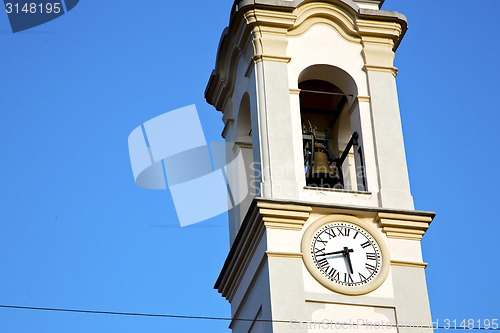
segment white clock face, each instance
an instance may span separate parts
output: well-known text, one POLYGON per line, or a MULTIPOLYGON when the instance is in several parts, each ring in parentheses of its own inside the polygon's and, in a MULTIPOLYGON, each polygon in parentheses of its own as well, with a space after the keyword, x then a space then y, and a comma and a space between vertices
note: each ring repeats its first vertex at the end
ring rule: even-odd
POLYGON ((382 261, 381 251, 375 239, 365 230, 353 224, 344 222, 335 222, 324 225, 314 233, 310 245, 310 253, 314 264, 323 276, 337 285, 348 287, 359 287, 367 284, 375 279, 381 271, 382 261))

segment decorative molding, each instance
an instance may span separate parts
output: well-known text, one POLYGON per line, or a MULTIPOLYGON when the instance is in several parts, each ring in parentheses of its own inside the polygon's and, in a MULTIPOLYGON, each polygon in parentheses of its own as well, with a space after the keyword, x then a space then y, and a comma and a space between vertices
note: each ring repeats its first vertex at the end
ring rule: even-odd
POLYGON ((312 2, 301 5, 295 10, 297 18, 294 23, 294 26, 289 30, 288 35, 293 36, 301 35, 311 28, 314 25, 319 23, 328 25, 338 32, 345 40, 356 43, 360 43, 360 36, 356 25, 357 13, 350 8, 340 5, 332 5, 331 3, 317 2, 312 2))
POLYGON ((415 230, 411 230, 399 228, 387 228, 388 227, 384 228, 384 230, 388 238, 400 239, 411 240, 415 240, 420 241, 425 233, 425 231, 415 230))
POLYGON ((392 41, 393 49, 394 51, 394 46, 398 44, 404 33, 405 27, 403 27, 401 23, 396 20, 392 21, 377 20, 372 18, 366 19, 358 18, 356 21, 356 25, 360 33, 363 37, 363 40, 380 41, 385 40, 385 41, 389 40, 392 41))
POLYGON ((313 208, 307 206, 285 205, 275 204, 263 202, 258 202, 257 206, 259 209, 259 214, 267 229, 272 229, 291 230, 300 231, 307 220, 313 208))
POLYGON ((428 265, 428 263, 418 262, 405 261, 397 260, 391 260, 391 266, 409 267, 416 268, 421 268, 425 269, 428 265))
POLYGON ((433 219, 433 218, 427 215, 415 214, 410 215, 410 214, 397 213, 381 212, 377 216, 381 219, 397 219, 410 221, 419 222, 431 223, 433 219))
POLYGON ((431 216, 403 214, 385 213, 381 212, 377 214, 377 220, 382 230, 386 234, 388 238, 415 240, 420 241, 427 230, 433 219, 431 216))
POLYGON ((288 63, 292 60, 291 59, 290 57, 286 57, 270 55, 266 55, 260 54, 262 55, 255 55, 253 58, 254 63, 257 63, 265 61, 283 63, 288 63))
POLYGON ((329 26, 335 31, 345 40, 352 43, 358 44, 362 41, 354 30, 354 32, 349 28, 345 28, 341 25, 335 24, 336 22, 329 19, 318 17, 313 18, 309 19, 302 23, 294 30, 290 30, 287 36, 294 37, 299 36, 305 33, 314 26, 319 24, 323 24, 329 26))
POLYGON ((266 27, 287 28, 293 25, 293 24, 296 19, 296 15, 284 10, 252 8, 244 12, 243 16, 246 21, 246 23, 250 25, 255 24, 261 25, 266 27))
POLYGON ((398 69, 395 67, 376 66, 374 65, 365 65, 362 69, 366 72, 370 71, 381 72, 389 73, 396 77, 398 73, 398 69))
POLYGON ((266 253, 267 257, 272 258, 272 257, 281 258, 295 258, 302 259, 302 254, 300 253, 294 253, 280 252, 270 251, 266 251, 266 253))
POLYGON ((280 219, 267 218, 263 218, 265 225, 266 229, 270 229, 291 230, 298 231, 302 230, 302 228, 304 224, 303 222, 298 222, 294 220, 280 219))

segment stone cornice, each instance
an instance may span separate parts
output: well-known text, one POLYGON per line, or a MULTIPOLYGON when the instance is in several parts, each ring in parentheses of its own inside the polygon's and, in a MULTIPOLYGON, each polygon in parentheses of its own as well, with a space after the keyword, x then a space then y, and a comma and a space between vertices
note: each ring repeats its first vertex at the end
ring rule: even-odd
POLYGON ((372 36, 381 37, 385 38, 391 36, 394 41, 397 41, 403 33, 404 28, 399 22, 387 21, 382 21, 374 20, 373 17, 368 17, 364 19, 359 18, 356 22, 357 27, 361 35, 365 37, 372 36))
POLYGON ((420 241, 432 222, 433 218, 429 216, 400 214, 394 213, 381 213, 383 212, 377 214, 377 220, 382 228, 382 231, 386 234, 388 238, 415 240, 420 241))
POLYGON ((363 206, 332 204, 316 202, 303 201, 260 198, 256 198, 259 202, 263 202, 275 204, 292 205, 309 206, 315 209, 327 209, 340 211, 344 211, 348 214, 348 212, 364 212, 372 216, 376 216, 376 214, 394 214, 400 216, 407 216, 411 219, 429 219, 431 220, 435 217, 436 213, 427 211, 409 210, 386 208, 363 206))

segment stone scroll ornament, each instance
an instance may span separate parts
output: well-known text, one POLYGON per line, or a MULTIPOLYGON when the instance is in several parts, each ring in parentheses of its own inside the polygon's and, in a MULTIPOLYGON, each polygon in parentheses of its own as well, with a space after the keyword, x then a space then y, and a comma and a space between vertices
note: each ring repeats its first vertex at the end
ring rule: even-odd
POLYGON ((79 0, 4 0, 5 7, 12 30, 14 33, 29 29, 40 25, 55 19, 63 15, 73 9, 79 2, 79 0))
POLYGON ((224 213, 241 203, 249 193, 246 179, 238 184, 227 184, 227 172, 245 175, 243 159, 241 152, 231 161, 226 161, 226 143, 218 142, 207 144, 198 114, 195 105, 185 107, 171 111, 150 120, 138 127, 129 135, 128 142, 130 160, 135 181, 138 186, 145 189, 170 189, 176 211, 181 226, 187 226, 206 220, 224 213))

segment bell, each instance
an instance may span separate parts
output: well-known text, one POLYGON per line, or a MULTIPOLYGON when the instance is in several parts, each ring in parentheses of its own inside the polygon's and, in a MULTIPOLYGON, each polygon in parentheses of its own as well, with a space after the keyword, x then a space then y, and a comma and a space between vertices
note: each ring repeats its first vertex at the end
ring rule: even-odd
POLYGON ((337 188, 339 183, 339 178, 336 172, 333 172, 328 161, 328 156, 327 151, 324 145, 316 142, 314 152, 314 156, 312 169, 308 181, 308 185, 310 186, 326 188, 337 188))
POLYGON ((328 156, 326 150, 326 148, 321 144, 316 143, 318 144, 315 144, 314 155, 314 163, 312 168, 312 172, 311 172, 313 176, 328 175, 332 175, 332 172, 329 165, 328 160, 328 156))

